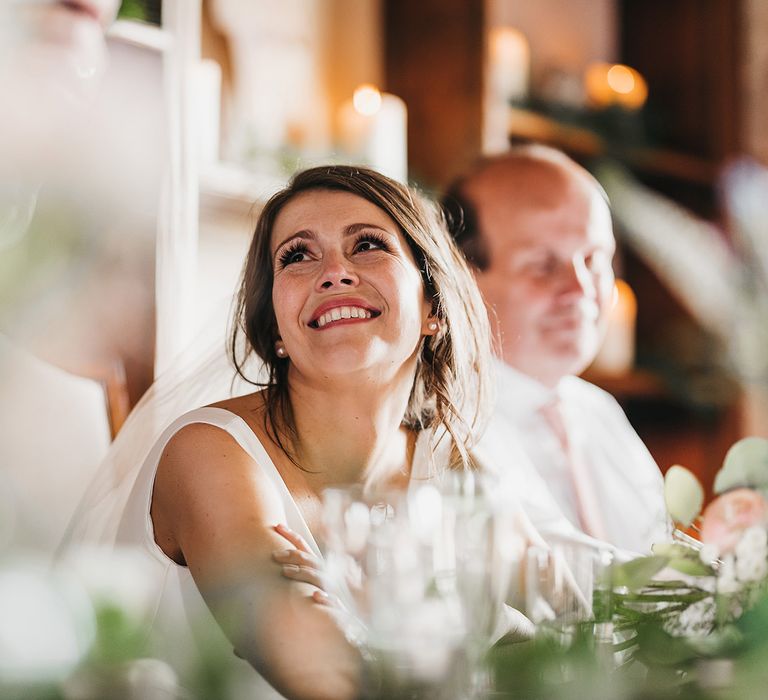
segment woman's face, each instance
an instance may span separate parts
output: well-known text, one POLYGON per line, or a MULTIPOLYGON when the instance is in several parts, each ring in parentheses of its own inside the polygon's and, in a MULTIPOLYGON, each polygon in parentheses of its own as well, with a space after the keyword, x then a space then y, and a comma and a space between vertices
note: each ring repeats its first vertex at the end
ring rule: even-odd
POLYGON ((271 235, 271 251, 274 271, 272 299, 279 332, 291 362, 291 371, 307 376, 385 379, 415 368, 415 356, 422 335, 434 332, 428 327, 431 304, 425 297, 421 276, 405 239, 395 222, 382 210, 365 199, 350 193, 325 190, 311 190, 298 195, 285 205, 276 218, 271 235))

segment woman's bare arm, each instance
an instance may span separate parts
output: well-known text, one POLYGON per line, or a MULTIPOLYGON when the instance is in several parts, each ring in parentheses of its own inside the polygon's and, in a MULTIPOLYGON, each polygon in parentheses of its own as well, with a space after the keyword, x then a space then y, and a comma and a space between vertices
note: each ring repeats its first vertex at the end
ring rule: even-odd
POLYGON ((194 424, 183 428, 169 443, 161 459, 156 478, 151 509, 156 541, 166 554, 178 562, 186 564, 209 607, 238 652, 286 697, 299 699, 352 698, 359 693, 360 658, 334 622, 332 610, 312 599, 312 587, 286 579, 271 554, 287 544, 273 527, 286 519, 279 496, 260 468, 225 431, 210 425, 194 424))

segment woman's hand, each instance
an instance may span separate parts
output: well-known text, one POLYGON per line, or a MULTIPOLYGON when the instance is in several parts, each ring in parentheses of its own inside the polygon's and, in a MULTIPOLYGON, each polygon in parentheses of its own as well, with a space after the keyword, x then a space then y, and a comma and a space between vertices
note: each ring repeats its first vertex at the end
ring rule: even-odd
POLYGON ((322 562, 313 552, 303 537, 293 531, 283 524, 278 524, 273 528, 277 533, 290 543, 294 547, 273 551, 272 559, 282 566, 283 576, 292 580, 309 584, 318 588, 312 595, 312 599, 317 603, 323 605, 331 605, 333 601, 326 591, 327 585, 324 579, 322 562))

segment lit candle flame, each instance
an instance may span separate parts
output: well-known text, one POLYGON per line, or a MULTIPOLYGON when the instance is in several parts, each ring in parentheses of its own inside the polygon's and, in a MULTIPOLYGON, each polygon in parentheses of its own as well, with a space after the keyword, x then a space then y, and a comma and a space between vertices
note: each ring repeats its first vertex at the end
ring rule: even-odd
POLYGON ((645 103, 648 93, 648 87, 642 75, 634 69, 626 65, 616 64, 594 63, 589 66, 585 74, 585 88, 591 104, 599 108, 604 108, 613 105, 619 105, 629 110, 639 109, 645 103))
POLYGON ((623 65, 618 64, 612 66, 607 73, 607 81, 610 87, 617 92, 623 94, 631 93, 635 86, 636 82, 632 72, 629 68, 623 65))
POLYGON ((353 105, 355 110, 362 115, 370 116, 376 114, 381 107, 382 101, 382 97, 380 92, 375 86, 368 84, 364 84, 355 89, 353 96, 353 105))

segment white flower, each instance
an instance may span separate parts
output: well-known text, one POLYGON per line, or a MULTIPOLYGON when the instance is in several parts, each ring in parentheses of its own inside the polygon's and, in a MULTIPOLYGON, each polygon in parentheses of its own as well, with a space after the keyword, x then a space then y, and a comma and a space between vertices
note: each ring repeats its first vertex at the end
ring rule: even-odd
POLYGON ((699 552, 699 557, 702 563, 706 565, 710 565, 718 559, 719 555, 719 549, 716 544, 708 543, 703 545, 699 552))
POLYGON ((739 542, 736 547, 737 556, 740 556, 742 551, 753 551, 764 556, 768 555, 768 533, 763 527, 757 526, 752 526, 745 530, 739 542))
POLYGON ((714 627, 716 615, 716 604, 713 598, 709 597, 689 606, 678 615, 673 617, 664 626, 666 631, 674 636, 699 636, 709 634, 714 627))
POLYGON ((736 568, 734 555, 729 554, 724 557, 718 573, 717 588, 718 592, 724 594, 731 594, 740 591, 740 585, 736 577, 736 568))
POLYGON ((745 530, 735 548, 735 569, 737 578, 743 582, 760 581, 768 575, 768 534, 763 527, 754 526, 745 530))
POLYGON ((751 552, 748 556, 736 556, 736 575, 739 581, 748 582, 754 582, 762 580, 768 573, 768 563, 764 557, 756 556, 751 552))

